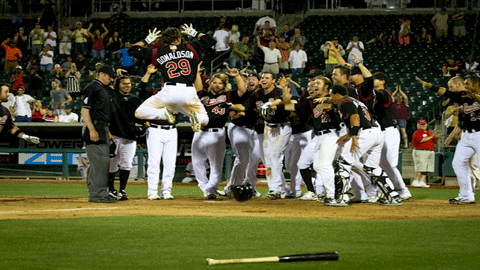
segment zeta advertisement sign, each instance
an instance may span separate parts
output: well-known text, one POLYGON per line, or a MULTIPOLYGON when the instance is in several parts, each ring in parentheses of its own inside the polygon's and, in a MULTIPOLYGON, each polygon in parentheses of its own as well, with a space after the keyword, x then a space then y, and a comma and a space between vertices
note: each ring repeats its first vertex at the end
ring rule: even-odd
MULTIPOLYGON (((19 153, 18 164, 35 165, 63 165, 62 158, 62 153, 19 153)), ((79 154, 77 153, 68 153, 68 165, 78 165, 79 154)))

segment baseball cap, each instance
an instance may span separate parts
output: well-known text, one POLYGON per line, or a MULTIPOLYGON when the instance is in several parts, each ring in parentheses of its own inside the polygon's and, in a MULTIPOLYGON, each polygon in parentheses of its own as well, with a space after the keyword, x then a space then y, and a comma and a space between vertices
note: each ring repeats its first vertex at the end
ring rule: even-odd
POLYGON ((64 109, 70 109, 73 108, 69 105, 66 105, 65 104, 64 109))
POLYGON ((261 78, 259 74, 254 72, 255 73, 250 73, 247 77, 247 78, 250 77, 255 77, 259 80, 261 80, 261 78))
POLYGON ((417 124, 422 125, 423 125, 427 124, 426 120, 422 119, 418 121, 417 124))
POLYGON ((57 69, 57 68, 61 68, 60 64, 55 64, 54 68, 57 69))
POLYGON ((82 25, 82 24, 79 20, 78 22, 77 20, 76 25, 82 25))
POLYGON ((385 86, 388 82, 388 76, 385 74, 381 72, 377 72, 373 75, 374 79, 377 79, 385 81, 385 86))
POLYGON ((362 73, 359 67, 357 66, 353 67, 352 67, 351 71, 351 75, 353 75, 362 74, 362 73))
POLYGON ((322 76, 324 75, 322 71, 319 69, 311 69, 305 76, 305 77, 310 78, 316 77, 318 76, 322 76))
POLYGON ((114 69, 110 66, 109 65, 105 65, 101 67, 100 67, 98 71, 99 73, 101 72, 106 74, 113 78, 116 78, 117 76, 114 69))
POLYGON ((102 63, 98 62, 95 64, 95 67, 100 66, 98 65, 102 66, 102 63))
POLYGON ((62 84, 60 80, 56 79, 52 80, 57 83, 59 86, 60 88, 62 84))
POLYGON ((22 70, 23 69, 22 66, 18 65, 17 64, 16 69, 18 69, 22 70))

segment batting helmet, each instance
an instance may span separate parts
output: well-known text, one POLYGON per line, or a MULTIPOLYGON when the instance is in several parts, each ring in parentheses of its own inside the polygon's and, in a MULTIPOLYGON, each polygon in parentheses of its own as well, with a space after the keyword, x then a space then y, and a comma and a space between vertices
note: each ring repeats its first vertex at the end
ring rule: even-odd
POLYGON ((235 199, 236 200, 240 202, 243 202, 249 200, 253 197, 253 189, 250 184, 245 184, 247 185, 232 186, 230 189, 231 193, 235 199))

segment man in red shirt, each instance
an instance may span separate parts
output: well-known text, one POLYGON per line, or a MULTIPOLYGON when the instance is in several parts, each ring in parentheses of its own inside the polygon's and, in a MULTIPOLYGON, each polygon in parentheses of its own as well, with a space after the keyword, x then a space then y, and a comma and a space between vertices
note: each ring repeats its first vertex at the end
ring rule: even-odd
POLYGON ((455 76, 461 72, 460 68, 459 67, 459 63, 454 60, 455 59, 450 58, 444 64, 442 68, 442 69, 444 76, 455 76))
POLYGON ((431 132, 427 130, 427 123, 424 119, 417 121, 417 126, 418 130, 413 134, 412 142, 414 147, 412 154, 414 162, 415 170, 415 177, 410 186, 417 187, 427 188, 430 186, 426 184, 427 172, 434 172, 435 158, 434 145, 438 138, 440 138, 442 134, 439 134, 437 138, 435 132, 431 132))

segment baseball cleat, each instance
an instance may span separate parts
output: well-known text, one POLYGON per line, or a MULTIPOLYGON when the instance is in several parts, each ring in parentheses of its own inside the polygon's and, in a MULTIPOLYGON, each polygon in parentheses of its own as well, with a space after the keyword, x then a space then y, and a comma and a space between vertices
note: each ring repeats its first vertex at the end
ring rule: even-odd
POLYGON ((162 198, 156 194, 149 194, 148 196, 148 200, 159 200, 162 198))
POLYGON ((271 199, 273 200, 281 198, 280 194, 278 192, 274 191, 269 191, 269 192, 265 194, 265 198, 267 199, 271 199))
POLYGON ((474 200, 470 200, 458 197, 454 198, 449 200, 450 204, 474 204, 475 202, 474 200))
POLYGON ((166 109, 166 113, 167 119, 169 123, 174 124, 176 121, 176 119, 174 115, 173 116, 172 108, 169 106, 167 106, 166 109))
POLYGON ((368 200, 362 200, 361 198, 353 196, 354 197, 351 197, 348 201, 349 204, 354 203, 368 203, 368 200))
POLYGON ((293 199, 295 198, 295 194, 290 191, 288 192, 282 192, 280 196, 281 199, 293 199))
POLYGON ((161 198, 161 199, 168 200, 172 200, 175 198, 170 194, 172 193, 166 193, 162 195, 161 198))
POLYGON ((410 185, 413 187, 421 187, 419 180, 413 180, 410 185))
POLYGON ((128 200, 128 197, 126 192, 124 191, 126 190, 122 190, 119 192, 119 196, 118 200, 121 201, 128 200))
POLYGON ((310 191, 306 192, 303 196, 299 198, 299 200, 312 201, 314 201, 318 199, 316 194, 313 192, 310 191))
POLYGON ((339 207, 345 207, 349 205, 343 200, 338 201, 333 198, 325 198, 324 201, 324 205, 328 206, 339 207))
POLYGON ((113 191, 109 191, 109 195, 117 199, 117 200, 121 198, 121 196, 118 192, 117 190, 111 190, 113 191))
POLYGON ((214 200, 216 199, 216 195, 213 193, 211 193, 207 192, 205 196, 206 199, 209 200, 214 200))
POLYGON ((317 201, 320 202, 324 202, 324 201, 326 197, 324 194, 318 194, 317 197, 317 201))
POLYGON ((254 190, 254 197, 257 198, 261 197, 263 195, 261 193, 256 190, 254 190))
POLYGON ((201 127, 201 124, 198 118, 198 116, 196 112, 192 111, 189 114, 190 119, 191 123, 191 127, 194 132, 196 132, 200 131, 201 127))
POLYGON ((400 195, 399 198, 403 201, 405 201, 410 199, 413 197, 410 195, 400 195))

